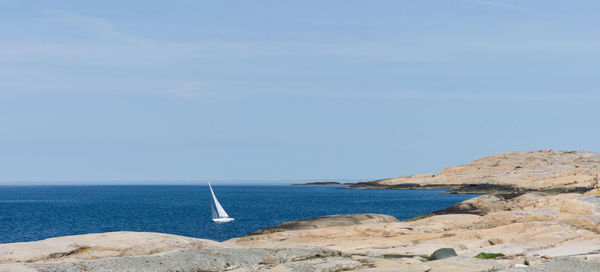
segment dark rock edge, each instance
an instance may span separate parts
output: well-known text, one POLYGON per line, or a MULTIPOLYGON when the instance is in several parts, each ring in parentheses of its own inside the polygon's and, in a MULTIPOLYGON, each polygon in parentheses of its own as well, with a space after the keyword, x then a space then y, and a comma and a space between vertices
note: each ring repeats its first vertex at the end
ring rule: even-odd
POLYGON ((406 190, 427 189, 451 189, 443 193, 456 194, 512 194, 521 195, 530 192, 541 192, 554 194, 567 193, 583 193, 594 188, 591 187, 568 187, 560 188, 538 189, 530 189, 513 186, 486 183, 480 184, 434 184, 422 185, 415 183, 407 183, 391 185, 380 184, 375 181, 371 181, 367 182, 360 182, 352 184, 346 187, 348 189, 402 189, 406 190))

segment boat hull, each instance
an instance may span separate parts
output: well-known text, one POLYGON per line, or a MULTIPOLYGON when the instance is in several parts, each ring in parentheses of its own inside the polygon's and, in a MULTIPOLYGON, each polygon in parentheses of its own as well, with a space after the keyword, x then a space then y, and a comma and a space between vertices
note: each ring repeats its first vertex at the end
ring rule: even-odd
POLYGON ((229 218, 230 217, 226 218, 213 218, 212 220, 215 222, 219 223, 223 223, 232 221, 236 220, 233 218, 229 218))

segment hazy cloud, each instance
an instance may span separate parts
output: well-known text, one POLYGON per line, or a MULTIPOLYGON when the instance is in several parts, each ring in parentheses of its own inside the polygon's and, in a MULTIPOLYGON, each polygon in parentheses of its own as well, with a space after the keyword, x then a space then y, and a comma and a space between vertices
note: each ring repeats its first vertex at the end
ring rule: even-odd
POLYGON ((501 8, 517 10, 526 11, 533 11, 533 9, 523 7, 511 4, 501 2, 497 1, 483 0, 469 0, 469 2, 471 2, 501 8))
POLYGON ((54 19, 55 20, 77 25, 85 29, 90 33, 100 39, 119 41, 137 41, 139 38, 119 32, 109 21, 96 17, 73 13, 61 10, 51 9, 45 9, 40 11, 40 13, 54 19))
POLYGON ((504 92, 499 91, 493 92, 434 92, 412 91, 390 91, 386 92, 368 91, 362 92, 326 93, 319 93, 320 96, 337 98, 352 99, 390 99, 413 100, 446 100, 469 101, 525 101, 529 102, 542 101, 569 101, 592 100, 600 100, 600 93, 582 92, 577 93, 571 92, 551 92, 547 93, 515 92, 516 91, 504 92))
POLYGON ((232 91, 224 90, 215 84, 210 82, 190 81, 182 81, 175 84, 175 88, 168 90, 168 92, 173 93, 180 98, 187 100, 193 100, 200 99, 206 101, 210 101, 226 99, 238 99, 246 96, 241 92, 232 91))
MULTIPOLYGON (((51 91, 87 91, 107 93, 123 91, 131 92, 169 94, 186 99, 204 98, 209 99, 218 99, 226 97, 243 97, 255 91, 235 92, 241 86, 235 86, 222 79, 204 78, 202 74, 188 78, 171 79, 167 76, 155 78, 147 75, 144 79, 121 76, 111 83, 112 69, 137 71, 138 67, 147 70, 174 67, 183 62, 209 66, 214 63, 229 62, 231 66, 244 65, 256 60, 268 60, 269 64, 285 58, 306 59, 331 57, 332 61, 345 60, 378 63, 449 63, 490 56, 497 57, 502 53, 514 54, 523 53, 547 54, 551 52, 597 53, 600 44, 599 40, 576 40, 572 39, 552 40, 545 36, 524 40, 517 43, 509 39, 480 39, 471 36, 459 37, 414 37, 406 41, 390 39, 383 41, 302 41, 298 42, 284 41, 223 41, 213 40, 189 42, 147 39, 120 31, 109 21, 101 18, 53 9, 41 10, 46 19, 79 26, 97 40, 59 40, 47 42, 17 41, 0 41, 0 61, 27 65, 36 64, 21 72, 23 78, 42 78, 37 80, 14 80, 9 74, 0 77, 5 92, 14 89, 45 89, 51 91), (54 73, 54 69, 41 67, 66 67, 71 70, 104 69, 99 73, 91 73, 88 78, 70 78, 70 74, 48 75, 54 73)), ((344 93, 343 97, 422 99, 501 100, 598 99, 595 95, 581 94, 577 95, 549 94, 505 94, 483 95, 479 93, 471 93, 374 92, 344 93)), ((282 70, 275 70, 280 66, 258 65, 259 69, 265 69, 265 74, 297 74, 305 72, 306 68, 287 67, 282 70)), ((475 0, 470 2, 520 10, 525 8, 495 1, 475 0)), ((3 68, 9 73, 16 73, 12 64, 3 68)), ((293 63, 285 60, 280 62, 293 63)))

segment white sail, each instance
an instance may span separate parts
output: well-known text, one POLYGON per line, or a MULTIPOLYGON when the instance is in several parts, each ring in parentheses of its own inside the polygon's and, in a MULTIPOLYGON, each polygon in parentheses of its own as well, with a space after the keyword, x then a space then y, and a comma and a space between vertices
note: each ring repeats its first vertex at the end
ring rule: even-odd
POLYGON ((211 201, 211 212, 213 220, 219 218, 219 217, 215 209, 214 201, 211 201))
MULTIPOLYGON (((230 217, 228 215, 221 205, 216 197, 210 184, 210 183, 208 184, 212 195, 214 206, 216 207, 218 218, 226 218, 230 217)), ((215 216, 213 211, 213 219, 215 219, 215 216)))

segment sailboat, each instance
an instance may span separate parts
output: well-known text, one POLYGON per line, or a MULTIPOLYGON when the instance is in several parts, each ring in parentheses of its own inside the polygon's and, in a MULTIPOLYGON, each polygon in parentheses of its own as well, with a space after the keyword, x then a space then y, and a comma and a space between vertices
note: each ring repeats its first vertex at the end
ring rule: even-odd
POLYGON ((228 216, 228 215, 221 205, 216 196, 209 182, 208 184, 209 188, 211 192, 212 198, 213 201, 211 202, 212 220, 215 222, 222 223, 229 222, 234 220, 235 219, 228 216), (215 208, 216 206, 216 210, 215 212, 215 208))

